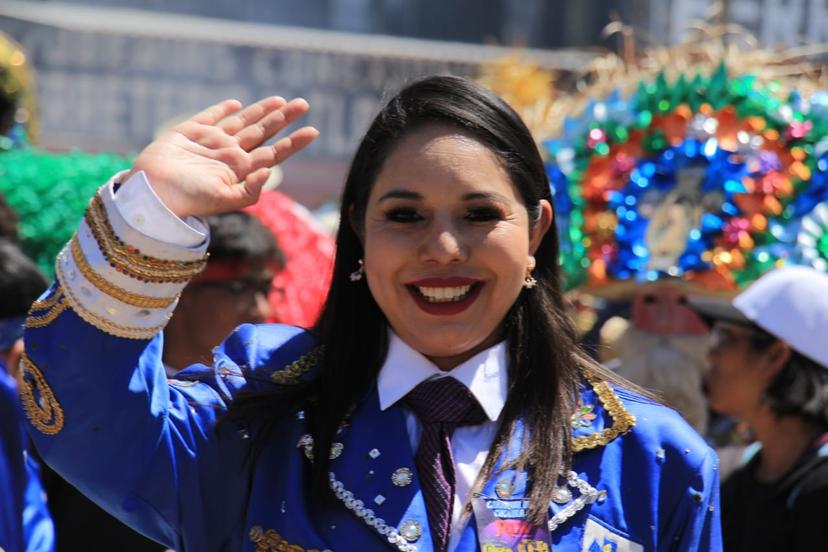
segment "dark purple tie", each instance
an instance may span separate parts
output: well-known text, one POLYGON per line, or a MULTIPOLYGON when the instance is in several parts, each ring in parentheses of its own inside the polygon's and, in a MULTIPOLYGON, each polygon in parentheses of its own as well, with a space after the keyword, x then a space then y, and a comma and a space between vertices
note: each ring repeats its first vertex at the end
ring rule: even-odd
POLYGON ((422 425, 423 429, 415 460, 425 501, 435 552, 446 552, 451 521, 456 479, 451 443, 451 438, 455 427, 482 424, 487 418, 479 403, 465 385, 450 376, 418 384, 406 397, 406 403, 416 414, 422 425))

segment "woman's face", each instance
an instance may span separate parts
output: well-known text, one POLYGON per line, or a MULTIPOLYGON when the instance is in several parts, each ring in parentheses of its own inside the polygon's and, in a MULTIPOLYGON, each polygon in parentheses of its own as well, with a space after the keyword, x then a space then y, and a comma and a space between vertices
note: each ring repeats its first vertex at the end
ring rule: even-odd
POLYGON ((499 340, 501 322, 521 291, 528 267, 534 266, 533 254, 551 223, 551 205, 543 200, 540 219, 530 227, 529 215, 517 189, 495 155, 485 146, 460 131, 441 126, 430 126, 413 133, 402 140, 385 161, 368 198, 363 233, 365 273, 371 292, 393 329, 405 342, 444 369, 450 369, 499 340))
POLYGON ((705 378, 705 388, 710 406, 715 411, 749 421, 762 405, 762 395, 777 371, 768 365, 767 356, 754 350, 751 339, 753 334, 750 328, 743 325, 717 321, 712 328, 708 357, 711 367, 705 378))

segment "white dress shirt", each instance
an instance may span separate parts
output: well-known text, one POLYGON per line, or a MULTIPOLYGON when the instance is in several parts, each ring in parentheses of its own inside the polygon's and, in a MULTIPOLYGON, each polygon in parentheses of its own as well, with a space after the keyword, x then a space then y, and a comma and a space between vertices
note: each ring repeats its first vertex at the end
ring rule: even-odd
MULTIPOLYGON (((457 547, 469 518, 463 511, 463 506, 476 479, 485 461, 499 425, 499 419, 508 393, 508 384, 505 342, 501 342, 479 353, 448 372, 444 372, 421 354, 414 350, 391 330, 389 350, 378 378, 378 391, 381 409, 385 410, 402 399, 421 382, 442 377, 453 377, 468 388, 480 404, 488 419, 480 425, 459 427, 455 430, 451 440, 456 472, 456 485, 448 550, 452 551, 457 547)), ((416 451, 420 439, 422 428, 417 416, 409 409, 403 406, 411 447, 416 451)))
MULTIPOLYGON (((389 330, 390 334, 389 350, 378 378, 378 391, 381 409, 385 410, 402 399, 421 382, 442 377, 453 377, 468 388, 480 404, 488 419, 480 425, 460 427, 454 431, 451 442, 456 471, 456 486, 448 550, 453 552, 458 544, 469 518, 463 511, 463 505, 485 461, 499 425, 499 420, 508 393, 508 381, 505 343, 501 342, 479 353, 448 372, 443 371, 389 330)), ((210 231, 201 220, 191 217, 182 220, 172 213, 157 196, 143 173, 139 172, 122 185, 114 197, 114 204, 127 223, 155 239, 171 244, 192 247, 203 244, 210 231)), ((416 451, 420 439, 422 428, 417 416, 407 408, 403 406, 411 448, 416 451)))

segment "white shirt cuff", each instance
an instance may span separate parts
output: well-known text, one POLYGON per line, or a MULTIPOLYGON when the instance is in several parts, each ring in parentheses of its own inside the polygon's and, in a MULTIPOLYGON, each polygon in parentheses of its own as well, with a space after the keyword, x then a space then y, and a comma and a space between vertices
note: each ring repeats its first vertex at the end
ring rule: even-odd
MULTIPOLYGON (((190 248, 196 248, 203 245, 209 234, 208 226, 197 217, 178 218, 160 199, 143 171, 138 171, 118 187, 113 198, 113 202, 121 216, 132 228, 153 239, 170 244, 190 248)), ((125 170, 114 178, 115 183, 125 175, 125 170)))

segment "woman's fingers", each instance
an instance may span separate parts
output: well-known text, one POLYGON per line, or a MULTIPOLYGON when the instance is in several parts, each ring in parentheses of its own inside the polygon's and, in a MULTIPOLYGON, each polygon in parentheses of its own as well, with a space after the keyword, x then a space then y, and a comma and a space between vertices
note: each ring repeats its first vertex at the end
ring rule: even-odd
POLYGON ((237 100, 228 99, 209 107, 193 116, 190 120, 197 123, 208 125, 215 125, 217 122, 240 109, 242 104, 237 100))
POLYGON ((252 198, 254 202, 257 201, 262 188, 269 177, 271 169, 269 168, 261 168, 250 174, 241 184, 244 191, 244 195, 248 198, 252 198))
POLYGON ((262 188, 269 175, 270 168, 263 168, 249 174, 246 179, 237 184, 229 187, 224 190, 221 204, 223 210, 237 210, 253 204, 258 201, 262 188))
POLYGON ((187 121, 177 126, 174 130, 189 140, 209 149, 214 149, 227 148, 237 146, 237 142, 235 138, 226 134, 226 133, 216 127, 198 123, 191 121, 187 121))
POLYGON ((233 136, 245 128, 256 123, 272 112, 282 107, 286 104, 286 100, 279 96, 272 96, 261 100, 237 112, 222 119, 216 126, 229 135, 233 136))
POLYGON ((319 131, 312 127, 304 127, 295 131, 288 136, 277 141, 273 144, 259 147, 250 152, 251 168, 251 172, 271 167, 282 162, 307 146, 318 136, 319 131))
POLYGON ((249 151, 257 147, 294 122, 308 111, 310 105, 303 99, 299 98, 290 101, 280 108, 270 113, 241 130, 236 134, 236 138, 243 149, 249 151))

